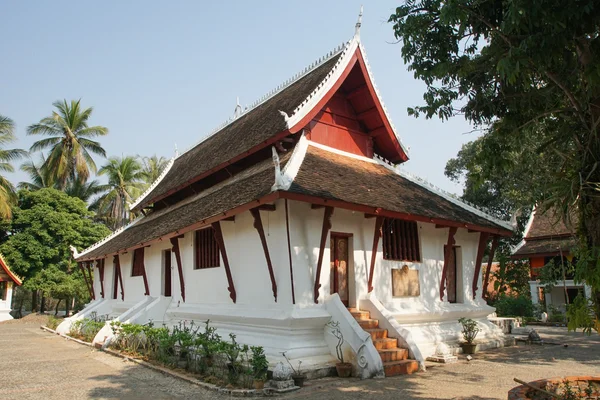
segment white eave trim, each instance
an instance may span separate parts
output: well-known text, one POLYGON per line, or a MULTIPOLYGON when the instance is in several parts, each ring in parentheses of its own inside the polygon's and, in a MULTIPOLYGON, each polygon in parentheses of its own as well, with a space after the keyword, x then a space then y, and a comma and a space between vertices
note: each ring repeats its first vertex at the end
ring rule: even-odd
POLYGON ((144 218, 145 217, 139 217, 127 225, 115 231, 111 234, 87 248, 82 251, 82 252, 77 254, 76 259, 83 257, 91 252, 120 235, 124 231, 131 227, 144 218))
POLYGON ((130 209, 134 209, 143 202, 148 195, 153 191, 164 178, 167 174, 173 165, 176 157, 172 157, 156 180, 130 205, 130 209))

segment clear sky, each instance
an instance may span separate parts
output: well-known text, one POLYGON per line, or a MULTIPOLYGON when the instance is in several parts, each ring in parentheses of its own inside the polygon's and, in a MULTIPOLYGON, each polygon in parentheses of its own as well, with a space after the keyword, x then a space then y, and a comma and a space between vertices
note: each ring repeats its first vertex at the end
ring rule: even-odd
MULTIPOLYGON (((11 1, 1 4, 0 45, 3 59, 0 63, 0 113, 13 119, 17 125, 18 147, 27 149, 38 138, 25 135, 26 127, 51 113, 53 100, 81 98, 84 107, 94 106, 91 124, 109 127, 110 134, 100 140, 109 156, 135 154, 173 156, 175 144, 182 152, 232 115, 238 95, 242 106, 248 105, 335 47, 352 37, 361 2, 354 0, 320 1, 309 0, 295 1, 113 1, 91 2, 53 0, 44 2, 11 1)), ((446 161, 456 155, 462 144, 475 138, 466 122, 459 117, 447 122, 409 117, 405 108, 422 103, 424 84, 415 80, 402 61, 400 44, 394 44, 393 30, 387 19, 401 0, 365 3, 361 35, 375 79, 399 135, 410 150, 410 161, 404 165, 406 169, 449 191, 460 193, 462 189, 448 180, 443 173, 446 161)), ((9 176, 15 183, 28 178, 20 171, 9 176)))

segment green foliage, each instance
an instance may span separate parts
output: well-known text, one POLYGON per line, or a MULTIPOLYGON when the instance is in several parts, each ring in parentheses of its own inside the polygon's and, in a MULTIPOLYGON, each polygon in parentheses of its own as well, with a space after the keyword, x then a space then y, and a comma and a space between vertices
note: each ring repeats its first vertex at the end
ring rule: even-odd
POLYGON ((105 325, 105 321, 93 318, 84 318, 75 321, 71 326, 69 333, 70 336, 80 339, 86 342, 91 343, 96 335, 105 325))
POLYGON ((534 313, 534 306, 530 298, 522 296, 501 295, 493 304, 496 309, 497 315, 501 317, 533 317, 534 313))
POLYGON ((528 299, 530 298, 530 289, 529 285, 530 273, 530 267, 528 262, 517 260, 511 260, 508 256, 506 252, 503 251, 498 253, 499 267, 497 271, 493 271, 492 275, 494 278, 494 289, 500 297, 505 294, 515 294, 520 297, 528 299))
POLYGON ((41 290, 47 294, 57 298, 67 298, 75 295, 87 296, 83 279, 80 273, 73 274, 74 265, 69 248, 70 244, 81 250, 96 242, 110 233, 106 227, 91 220, 92 213, 88 211, 85 202, 54 189, 43 189, 33 192, 19 191, 19 206, 14 208, 14 216, 9 228, 9 238, 0 245, 0 251, 14 271, 25 279, 25 286, 32 290, 41 290))
MULTIPOLYGON (((402 45, 402 56, 415 77, 426 84, 423 105, 409 109, 409 114, 446 119, 459 114, 483 131, 483 138, 466 150, 462 158, 470 162, 450 163, 450 174, 467 173, 469 194, 498 207, 541 203, 546 207, 555 207, 564 218, 578 212, 580 224, 578 230, 584 246, 589 249, 600 247, 600 133, 600 37, 598 23, 600 16, 600 2, 593 0, 564 1, 560 0, 451 1, 435 0, 406 0, 390 18, 396 36, 402 45), (492 196, 498 193, 503 197, 495 201, 492 196)), ((600 266, 592 258, 579 275, 585 281, 598 281, 600 266)), ((592 285, 595 295, 600 298, 600 285, 592 285)))
POLYGON ((268 363, 262 347, 252 347, 252 359, 250 355, 251 347, 237 343, 236 335, 230 334, 230 342, 222 340, 215 328, 210 326, 207 320, 203 330, 193 322, 188 323, 184 321, 176 325, 170 330, 165 326, 157 328, 151 323, 145 325, 129 324, 113 321, 111 327, 115 336, 109 346, 127 353, 136 355, 155 361, 173 368, 182 368, 201 375, 208 382, 221 385, 225 382, 247 388, 251 388, 253 379, 265 379, 268 363))
POLYGON ((566 322, 566 317, 564 313, 554 305, 550 304, 549 306, 548 304, 548 322, 555 323, 559 323, 561 324, 566 322))
POLYGON ((476 321, 462 317, 458 321, 462 326, 463 329, 462 334, 465 341, 469 344, 473 343, 480 329, 479 329, 476 321))
POLYGON ((55 330, 58 326, 63 320, 62 318, 58 318, 54 316, 49 316, 48 321, 46 324, 47 327, 53 330, 55 330))
POLYGON ((90 153, 106 158, 106 154, 99 142, 91 139, 108 134, 108 129, 101 126, 89 126, 89 119, 92 113, 92 108, 83 109, 80 104, 80 100, 73 100, 69 103, 64 99, 63 101, 54 101, 53 105, 56 109, 51 116, 45 117, 39 122, 28 127, 26 132, 30 135, 44 135, 49 137, 35 142, 31 147, 31 152, 49 149, 49 153, 42 167, 48 174, 50 182, 55 182, 61 190, 66 187, 68 183, 77 180, 86 182, 92 172, 96 173, 96 165, 90 153))
POLYGON ((579 328, 581 328, 585 334, 590 335, 594 329, 600 334, 600 322, 593 313, 595 308, 592 300, 586 299, 581 291, 567 308, 568 328, 569 331, 575 331, 579 328))
MULTIPOLYGON (((26 155, 26 152, 20 149, 5 149, 4 146, 15 141, 14 130, 15 126, 13 121, 10 118, 0 115, 0 172, 14 172, 12 162, 26 155)), ((0 174, 0 218, 8 219, 12 216, 11 206, 16 202, 15 189, 11 182, 0 174)))
POLYGON ((251 364, 253 374, 255 379, 260 380, 265 380, 267 376, 267 371, 269 365, 263 348, 259 346, 251 346, 252 355, 251 364))

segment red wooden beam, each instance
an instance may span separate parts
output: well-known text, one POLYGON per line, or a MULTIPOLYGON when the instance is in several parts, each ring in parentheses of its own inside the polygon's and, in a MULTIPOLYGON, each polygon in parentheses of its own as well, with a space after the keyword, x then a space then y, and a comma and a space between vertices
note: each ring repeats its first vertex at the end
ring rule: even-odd
POLYGON ((90 287, 90 283, 88 281, 88 277, 85 271, 85 269, 83 265, 84 264, 83 262, 79 262, 78 265, 80 270, 83 275, 84 280, 89 293, 91 298, 94 299, 93 287, 90 287))
POLYGON ((215 238, 217 242, 223 261, 224 265, 229 286, 228 290, 230 294, 230 297, 235 304, 236 302, 236 292, 229 264, 224 241, 220 224, 218 221, 211 224, 214 230, 215 238))
POLYGON ((182 263, 179 244, 179 238, 184 236, 182 235, 170 238, 170 240, 172 247, 172 251, 174 252, 176 259, 179 278, 180 285, 181 295, 183 302, 185 302, 185 286, 183 272, 182 263))
POLYGON ((288 252, 290 271, 291 283, 291 287, 292 303, 295 304, 295 294, 294 287, 293 272, 293 268, 291 251, 290 234, 289 223, 289 219, 288 202, 286 198, 285 203, 286 228, 287 234, 287 238, 288 252))
POLYGON ((92 293, 92 299, 96 300, 95 299, 95 295, 94 286, 93 273, 91 267, 91 262, 88 262, 86 265, 88 274, 90 279, 90 286, 92 293))
POLYGON ((314 289, 314 302, 318 305, 319 290, 321 286, 320 282, 320 278, 323 259, 325 244, 326 246, 327 237, 328 233, 332 226, 331 222, 331 218, 334 211, 334 207, 325 207, 322 226, 322 230, 316 271, 314 289))
POLYGON ((493 259, 498 245, 498 237, 494 236, 489 256, 487 268, 485 278, 485 280, 483 284, 482 295, 483 298, 486 299, 488 298, 488 294, 487 290, 488 286, 492 263, 493 263, 493 259))
POLYGON ((222 221, 235 221, 235 216, 229 216, 224 218, 223 217, 222 221))
POLYGON ((263 204, 259 206, 258 205, 258 210, 263 211, 276 211, 276 205, 274 204, 263 204))
POLYGON ((120 263, 119 255, 117 254, 114 259, 115 261, 115 266, 117 274, 117 278, 120 285, 121 291, 121 297, 123 301, 124 299, 124 292, 123 281, 120 263))
POLYGON ((372 115, 378 115, 379 113, 379 109, 378 111, 377 107, 372 107, 357 114, 357 118, 359 119, 363 119, 372 115))
POLYGON ((489 233, 484 232, 480 234, 478 249, 475 264, 475 270, 473 280, 472 290, 473 298, 475 300, 476 296, 478 280, 481 268, 482 261, 489 237, 489 233))
POLYGON ((455 241, 454 237, 457 231, 457 227, 450 227, 449 230, 447 243, 444 249, 444 262, 441 279, 440 286, 440 300, 443 301, 444 293, 446 288, 447 270, 448 264, 452 256, 452 252, 455 241))
POLYGON ((254 219, 254 227, 257 231, 259 235, 265 256, 266 261, 271 282, 272 286, 273 295, 276 303, 277 301, 277 286, 275 278, 272 264, 269 253, 268 246, 259 210, 257 208, 249 210, 254 219))
POLYGON ((311 209, 320 209, 325 207, 324 205, 316 204, 311 204, 311 209))
POLYGON ((382 228, 385 217, 377 216, 375 223, 372 252, 371 261, 368 279, 368 293, 372 292, 373 288, 372 284, 373 280, 376 259, 378 248, 379 241, 382 234, 382 228))
POLYGON ((145 295, 148 296, 150 295, 149 290, 149 286, 146 272, 145 267, 145 256, 144 247, 142 247, 140 251, 142 259, 141 260, 142 272, 143 280, 145 291, 145 295))
POLYGON ((99 275, 101 290, 101 295, 103 299, 105 297, 104 284, 104 264, 105 260, 104 258, 99 260, 98 268, 99 270, 99 275))
POLYGON ((356 97, 361 97, 369 93, 368 88, 366 84, 363 84, 354 89, 350 91, 344 96, 347 100, 351 100, 355 98, 356 97))

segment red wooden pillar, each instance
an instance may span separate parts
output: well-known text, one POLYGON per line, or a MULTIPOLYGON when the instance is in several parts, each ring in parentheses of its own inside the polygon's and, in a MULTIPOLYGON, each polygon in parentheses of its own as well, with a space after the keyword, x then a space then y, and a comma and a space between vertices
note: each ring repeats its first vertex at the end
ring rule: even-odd
POLYGON ((475 264, 475 270, 473 278, 472 290, 473 298, 474 299, 476 298, 476 294, 478 287, 477 285, 478 283, 481 266, 482 261, 485 250, 486 249, 489 236, 489 233, 483 232, 480 235, 478 249, 475 264))
POLYGON ((236 292, 230 269, 221 228, 219 220, 211 224, 214 230, 215 238, 219 247, 223 260, 227 278, 229 286, 228 290, 230 293, 230 297, 235 304, 236 302, 236 292))
POLYGON ((457 227, 450 227, 448 237, 447 244, 444 249, 444 262, 441 279, 440 286, 440 300, 443 301, 445 289, 446 289, 446 285, 447 271, 448 264, 452 256, 452 250, 455 243, 454 237, 457 231, 457 227))
POLYGON ((373 281, 374 271, 376 259, 380 237, 382 236, 382 229, 384 218, 380 216, 376 217, 375 225, 372 252, 370 268, 368 278, 368 293, 372 292, 373 288, 372 283, 373 281))
POLYGON ((174 237, 170 239, 170 241, 172 246, 172 250, 175 254, 177 265, 180 285, 181 295, 183 302, 185 302, 185 286, 183 274, 182 263, 179 244, 179 237, 174 237))
MULTIPOLYGON (((114 257, 114 260, 116 272, 116 276, 120 286, 121 290, 121 297, 123 301, 124 299, 124 291, 122 275, 119 256, 117 253, 114 257)), ((115 285, 115 293, 117 289, 115 285)))
POLYGON ((91 262, 87 262, 89 263, 86 263, 86 267, 89 278, 91 294, 93 300, 94 299, 95 301, 94 281, 93 278, 93 274, 91 264, 91 262))
POLYGON ((255 208, 250 210, 250 212, 254 219, 254 227, 257 231, 259 235, 265 256, 268 270, 272 286, 272 291, 276 303, 277 301, 277 286, 275 278, 272 264, 270 256, 262 222, 259 209, 255 208))
POLYGON ((335 208, 327 206, 329 207, 325 207, 323 219, 321 238, 316 272, 314 288, 314 302, 318 304, 319 290, 321 286, 320 282, 320 278, 322 265, 324 252, 324 248, 326 244, 327 236, 331 227, 331 219, 334 209, 335 208))
POLYGON ((494 256, 496 250, 498 245, 498 237, 494 236, 489 256, 488 257, 488 262, 484 283, 483 282, 482 296, 485 300, 486 299, 488 298, 488 294, 487 290, 489 281, 490 274, 494 256))
POLYGON ((293 269, 291 250, 290 231, 289 226, 289 222, 288 201, 286 197, 285 202, 285 208, 286 224, 287 238, 288 252, 290 271, 291 283, 291 287, 292 303, 295 304, 295 297, 293 269))
POLYGON ((101 289, 101 295, 103 299, 105 297, 104 286, 104 265, 105 259, 100 259, 99 262, 98 267, 99 273, 99 277, 101 289))
POLYGON ((82 274, 87 288, 91 298, 94 299, 93 287, 91 287, 88 279, 88 275, 86 274, 85 269, 83 265, 84 264, 83 262, 79 262, 78 265, 80 270, 82 274))
POLYGON ((142 249, 138 249, 141 257, 141 260, 137 261, 141 263, 141 265, 143 280, 145 291, 145 295, 148 296, 150 295, 149 290, 149 285, 145 268, 145 254, 144 247, 140 248, 142 249))

